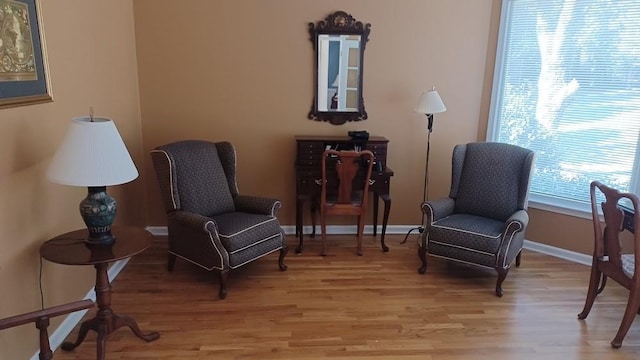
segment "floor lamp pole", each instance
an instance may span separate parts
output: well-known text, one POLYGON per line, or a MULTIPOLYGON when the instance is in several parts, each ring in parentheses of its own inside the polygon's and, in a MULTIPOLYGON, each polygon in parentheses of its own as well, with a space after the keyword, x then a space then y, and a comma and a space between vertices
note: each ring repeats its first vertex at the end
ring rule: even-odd
MULTIPOLYGON (((430 145, 430 137, 432 132, 433 122, 433 114, 426 114, 428 121, 427 147, 425 166, 424 178, 423 195, 423 203, 427 200, 428 192, 428 173, 429 167, 430 145)), ((424 226, 424 212, 421 211, 422 215, 421 219, 421 225, 417 227, 410 229, 401 243, 402 244, 406 243, 408 237, 412 232, 417 230, 419 233, 423 233, 425 229, 424 226)))

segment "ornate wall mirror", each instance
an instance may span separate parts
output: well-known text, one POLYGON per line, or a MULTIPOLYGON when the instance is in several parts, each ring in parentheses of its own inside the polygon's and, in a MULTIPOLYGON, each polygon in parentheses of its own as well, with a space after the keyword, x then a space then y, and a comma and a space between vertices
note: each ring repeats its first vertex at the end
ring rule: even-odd
POLYGON ((333 124, 340 125, 348 121, 356 121, 368 119, 364 106, 363 89, 363 62, 365 46, 368 40, 371 25, 362 23, 343 11, 336 11, 317 24, 309 23, 309 31, 316 54, 315 89, 315 94, 308 118, 320 121, 328 121, 333 124))

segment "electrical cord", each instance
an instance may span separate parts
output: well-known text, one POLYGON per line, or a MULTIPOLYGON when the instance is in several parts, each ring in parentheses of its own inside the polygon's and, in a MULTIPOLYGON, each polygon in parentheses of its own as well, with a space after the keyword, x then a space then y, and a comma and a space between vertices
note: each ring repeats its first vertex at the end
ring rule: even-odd
POLYGON ((40 295, 41 305, 41 309, 44 310, 44 298, 42 282, 43 266, 43 261, 41 255, 39 258, 39 285, 40 295))
MULTIPOLYGON (((40 295, 41 309, 44 310, 44 294, 42 281, 43 271, 43 259, 41 255, 39 258, 39 287, 40 295)), ((55 243, 49 244, 56 246, 66 246, 70 244, 74 244, 76 243, 83 242, 86 240, 83 238, 65 238, 57 240, 72 240, 69 242, 59 243, 55 243)))

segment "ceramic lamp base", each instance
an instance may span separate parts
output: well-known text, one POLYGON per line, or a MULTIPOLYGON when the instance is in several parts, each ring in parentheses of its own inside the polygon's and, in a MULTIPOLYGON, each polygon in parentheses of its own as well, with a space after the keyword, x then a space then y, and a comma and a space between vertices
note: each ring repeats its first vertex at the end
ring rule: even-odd
POLYGON ((88 187, 88 194, 86 198, 82 200, 79 207, 81 215, 89 231, 89 235, 85 242, 91 244, 107 246, 114 244, 115 240, 111 233, 111 226, 115 217, 117 208, 115 199, 110 196, 106 193, 106 186, 100 187, 88 187))

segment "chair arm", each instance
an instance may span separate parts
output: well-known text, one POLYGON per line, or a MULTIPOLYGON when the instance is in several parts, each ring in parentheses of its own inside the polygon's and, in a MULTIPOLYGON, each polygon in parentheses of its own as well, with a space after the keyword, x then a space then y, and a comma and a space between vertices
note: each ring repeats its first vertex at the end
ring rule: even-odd
POLYGON ((237 210, 243 212, 262 214, 274 216, 278 216, 277 215, 281 207, 281 203, 279 200, 270 198, 256 196, 244 195, 239 195, 234 198, 235 205, 237 210))
POLYGON ((169 245, 170 250, 209 270, 213 268, 223 269, 228 267, 229 262, 228 253, 220 240, 216 222, 211 218, 195 213, 184 211, 176 211, 168 214, 169 245), (211 248, 211 252, 203 250, 211 248))
POLYGON ((180 210, 170 213, 171 221, 190 228, 194 229, 198 229, 203 232, 207 232, 212 231, 217 233, 217 226, 215 222, 212 218, 195 213, 180 210))
POLYGON ((33 322, 35 322, 43 318, 49 318, 67 314, 76 311, 88 309, 94 306, 94 301, 87 299, 65 304, 51 307, 2 319, 0 319, 0 330, 22 325, 33 322))
POLYGON ((455 202, 452 198, 442 198, 437 200, 427 201, 423 202, 421 206, 422 211, 426 216, 425 220, 427 225, 429 225, 435 221, 436 221, 452 214, 453 214, 455 202))
POLYGON ((526 210, 517 210, 505 223, 502 240, 498 251, 497 262, 497 266, 508 268, 523 247, 525 231, 529 221, 529 217, 526 210))
POLYGON ((523 230, 527 227, 529 220, 528 214, 526 210, 517 210, 511 217, 505 221, 505 225, 504 232, 505 236, 512 234, 515 232, 523 230))

